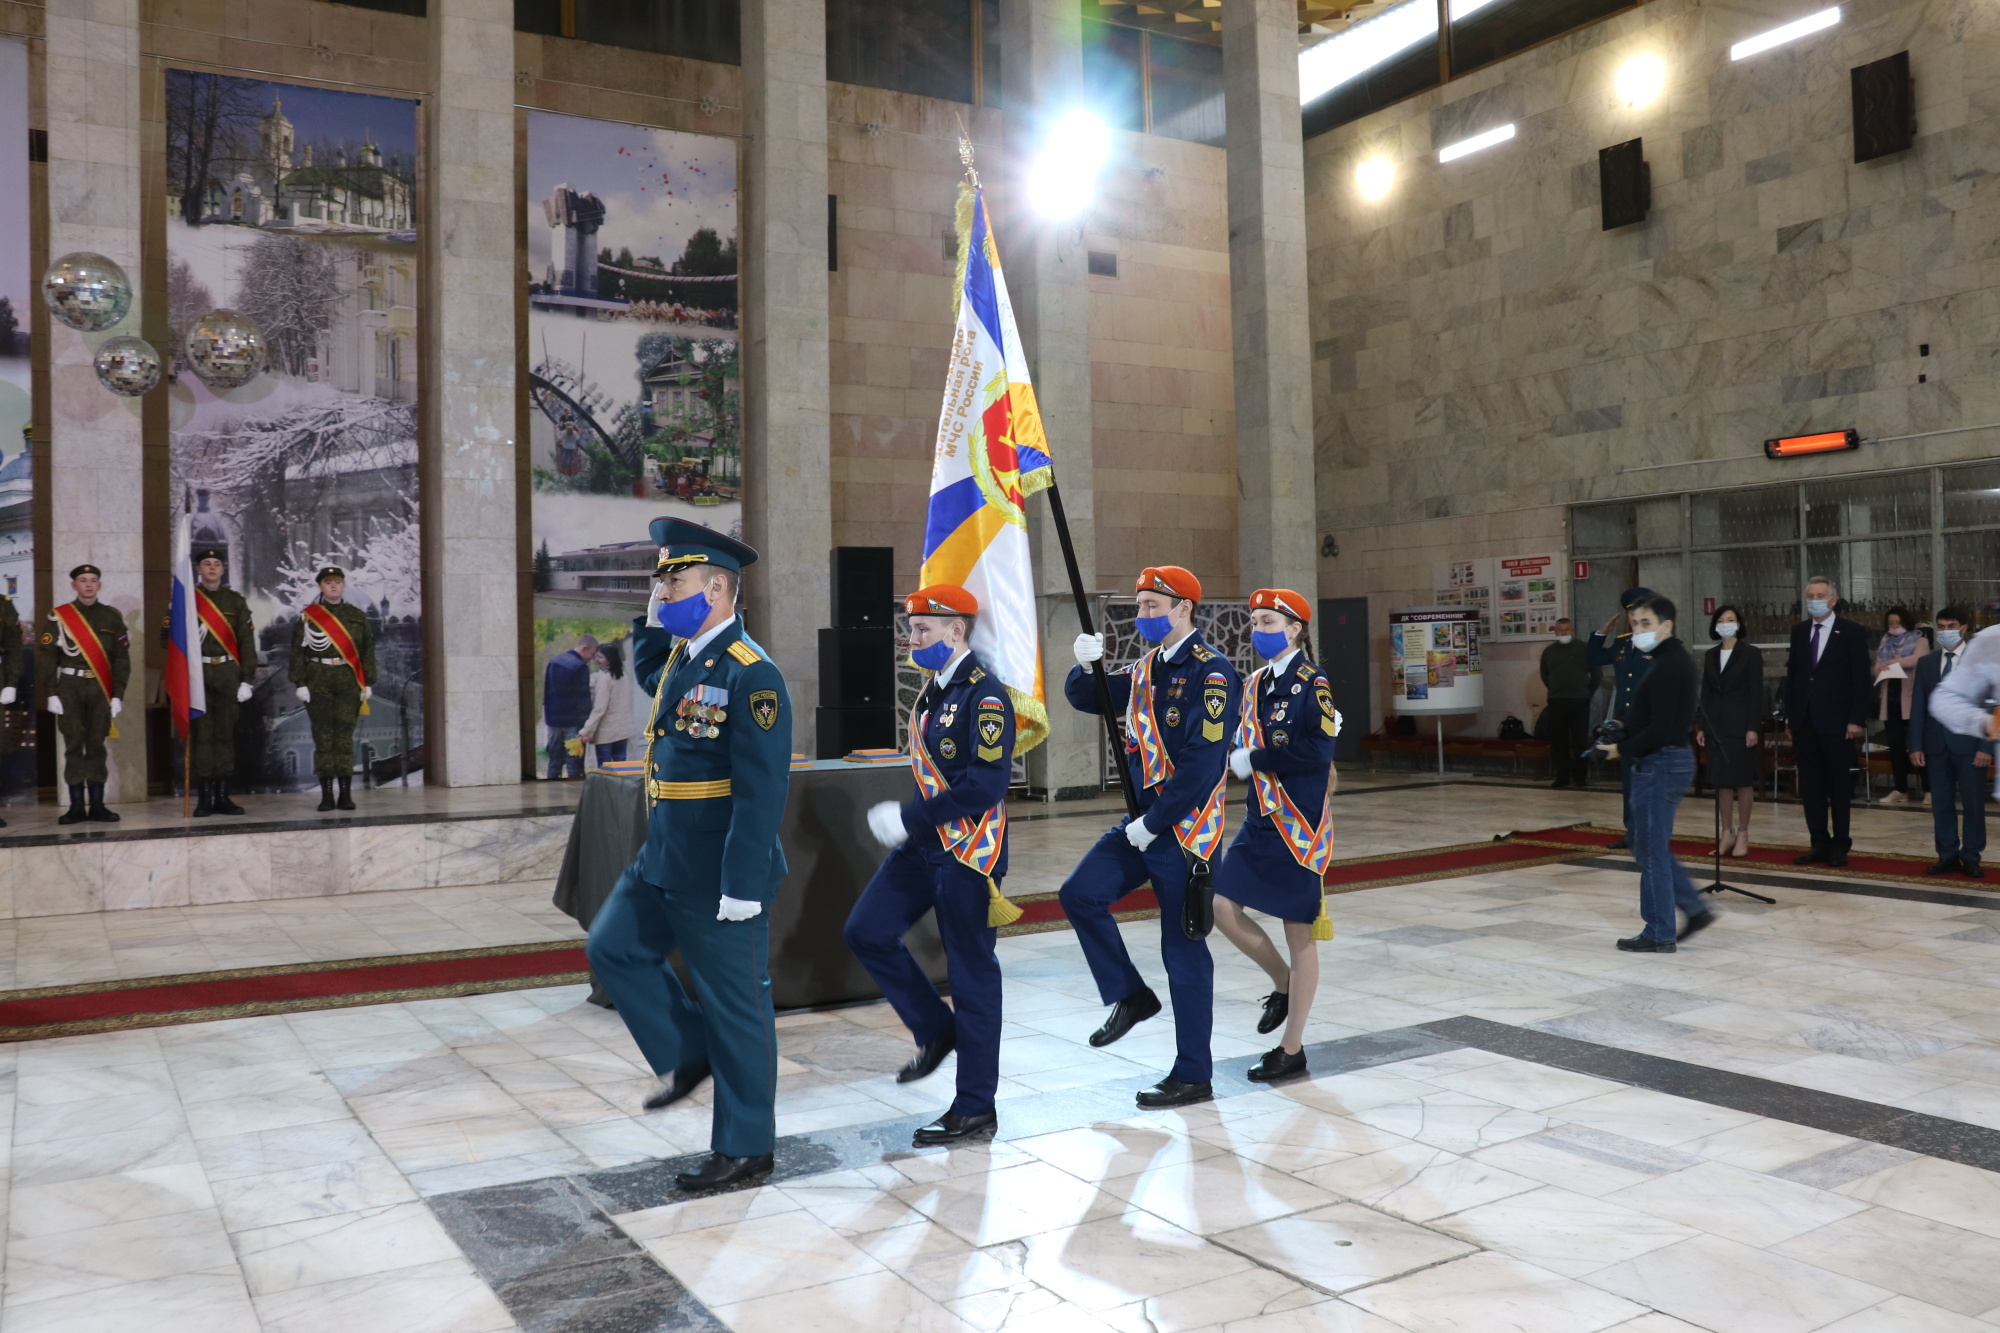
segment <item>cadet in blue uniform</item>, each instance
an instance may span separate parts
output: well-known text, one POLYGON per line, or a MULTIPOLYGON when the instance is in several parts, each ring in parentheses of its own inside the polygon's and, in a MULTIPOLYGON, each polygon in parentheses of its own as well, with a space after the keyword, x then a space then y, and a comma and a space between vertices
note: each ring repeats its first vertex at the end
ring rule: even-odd
POLYGON ((714 1074, 712 1157, 699 1170, 677 1176, 682 1190, 713 1189, 770 1171, 775 1137, 776 1034, 768 970, 768 908, 787 870, 778 832, 789 781, 791 714, 785 681, 763 650, 746 636, 735 612, 741 570, 758 557, 740 542, 685 520, 658 518, 650 537, 660 548, 653 599, 633 627, 633 662, 637 678, 654 699, 646 733, 649 812, 647 842, 591 925, 587 948, 590 965, 661 1083, 644 1104, 650 1110, 673 1104, 714 1074), (678 948, 694 982, 692 1000, 666 961, 678 948))
MULTIPOLYGON (((1189 940, 1181 929, 1183 896, 1189 874, 1188 853, 1210 861, 1220 852, 1228 730, 1237 716, 1239 677, 1232 664, 1205 644, 1191 623, 1202 589, 1193 574, 1177 566, 1144 569, 1138 579, 1138 633, 1155 646, 1134 667, 1110 677, 1112 703, 1126 718, 1126 767, 1140 788, 1141 818, 1123 821, 1095 844, 1061 888, 1059 896, 1111 1015, 1089 1040, 1095 1047, 1107 1046, 1162 1009, 1159 1000, 1133 965, 1110 908, 1117 899, 1150 881, 1157 891, 1163 956, 1174 1013, 1178 1055, 1169 1076, 1136 1097, 1142 1109, 1179 1106, 1211 1100, 1213 963, 1205 940, 1189 940)), ((1083 712, 1100 712, 1090 665, 1103 656, 1102 635, 1079 635, 1074 646, 1079 665, 1068 676, 1064 691, 1072 706, 1083 712)))
MULTIPOLYGON (((1653 658, 1632 648, 1629 620, 1633 608, 1652 598, 1652 590, 1635 586, 1620 595, 1621 610, 1608 619, 1603 628, 1592 634, 1587 646, 1586 664, 1591 667, 1613 666, 1614 688, 1611 703, 1605 715, 1606 719, 1622 719, 1641 680, 1650 670, 1653 658), (1613 636, 1613 631, 1623 623, 1622 631, 1613 636)), ((1629 765, 1620 760, 1620 777, 1623 827, 1629 830, 1631 824, 1629 765)), ((1621 836, 1610 847, 1621 848, 1628 846, 1628 836, 1621 836)))
POLYGON ((1306 1073, 1303 1039, 1319 977, 1317 940, 1333 938, 1324 905, 1324 876, 1332 857, 1334 837, 1330 802, 1334 741, 1341 725, 1329 684, 1310 657, 1310 602, 1292 589, 1258 589, 1250 598, 1253 646, 1269 662, 1247 681, 1229 767, 1250 786, 1247 817, 1216 874, 1216 927, 1271 978, 1275 988, 1266 998, 1257 1031, 1263 1035, 1284 1026, 1282 1039, 1246 1076, 1266 1083, 1306 1073), (1244 907, 1279 918, 1284 924, 1289 965, 1244 907))
POLYGON ((940 584, 921 589, 906 599, 913 663, 934 674, 913 709, 910 731, 917 793, 907 803, 883 802, 869 811, 871 829, 891 851, 850 913, 843 938, 877 983, 917 1042, 920 1051, 897 1076, 909 1083, 932 1074, 951 1051, 958 1050, 956 1096, 948 1111, 913 1135, 917 1147, 990 1137, 998 1125, 995 1112, 1002 1004, 994 910, 1009 920, 1016 915, 997 889, 1007 869, 1005 797, 1010 777, 1016 723, 1007 690, 968 646, 979 604, 963 587, 940 584), (935 910, 954 998, 949 1008, 902 941, 926 911, 935 910))

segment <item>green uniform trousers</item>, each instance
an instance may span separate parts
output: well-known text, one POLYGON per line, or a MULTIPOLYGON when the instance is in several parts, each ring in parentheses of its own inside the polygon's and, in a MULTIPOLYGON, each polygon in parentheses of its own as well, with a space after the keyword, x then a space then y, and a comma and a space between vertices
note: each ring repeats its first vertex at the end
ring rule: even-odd
POLYGON ((231 779, 236 770, 235 733, 241 707, 237 701, 238 686, 247 676, 234 661, 204 666, 203 670, 207 710, 191 724, 191 775, 198 780, 231 779))
POLYGON ((308 684, 310 699, 306 706, 314 745, 314 772, 320 778, 352 775, 355 763, 354 736, 361 702, 359 688, 352 672, 343 667, 317 670, 308 684))
POLYGON ((62 703, 63 711, 57 719, 59 733, 64 744, 64 779, 67 785, 76 786, 108 782, 108 762, 106 741, 112 722, 108 699, 102 686, 93 678, 58 674, 52 694, 62 703))

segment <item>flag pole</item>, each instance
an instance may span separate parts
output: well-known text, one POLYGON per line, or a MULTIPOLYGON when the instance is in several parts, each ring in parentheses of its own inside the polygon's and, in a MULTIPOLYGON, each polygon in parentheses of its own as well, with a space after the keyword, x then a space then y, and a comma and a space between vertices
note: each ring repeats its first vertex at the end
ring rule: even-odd
MULTIPOLYGON (((190 818, 191 759, 192 719, 189 720, 186 734, 182 735, 183 760, 183 820, 190 818)), ((192 512, 193 506, 192 486, 184 488, 184 515, 192 512)))

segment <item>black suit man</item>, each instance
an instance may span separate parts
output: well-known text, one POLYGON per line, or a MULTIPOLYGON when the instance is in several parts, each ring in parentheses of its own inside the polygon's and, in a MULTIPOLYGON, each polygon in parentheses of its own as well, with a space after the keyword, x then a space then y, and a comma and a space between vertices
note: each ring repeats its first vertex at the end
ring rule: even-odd
POLYGON ((1849 821, 1855 741, 1861 737, 1872 692, 1866 629, 1856 622, 1835 616, 1837 590, 1829 579, 1814 576, 1806 585, 1807 620, 1793 626, 1783 695, 1788 732, 1793 741, 1800 789, 1812 848, 1794 859, 1796 864, 1822 863, 1844 866, 1850 846, 1849 821))
POLYGON ((1969 612, 1957 605, 1940 611, 1936 617, 1937 651, 1918 657, 1909 724, 1909 746, 1913 761, 1930 773, 1937 861, 1926 870, 1935 876, 1960 871, 1973 878, 1984 877, 1980 863, 1986 841, 1983 791, 1992 765, 1991 747, 1981 739, 1952 731, 1931 714, 1931 694, 1946 675, 1958 667, 1969 612))

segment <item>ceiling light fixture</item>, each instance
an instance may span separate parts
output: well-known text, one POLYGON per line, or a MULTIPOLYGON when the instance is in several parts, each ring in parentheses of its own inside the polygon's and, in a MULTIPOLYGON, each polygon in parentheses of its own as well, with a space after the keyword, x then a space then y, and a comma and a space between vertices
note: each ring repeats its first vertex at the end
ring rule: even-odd
POLYGON ((1038 213, 1058 221, 1075 218, 1087 209, 1093 198, 1098 174, 1110 152, 1110 130, 1100 118, 1080 108, 1066 113, 1054 123, 1040 155, 1031 166, 1028 179, 1029 194, 1038 213))
POLYGON ((1614 90, 1619 101, 1631 107, 1649 103, 1659 96, 1664 89, 1666 78, 1666 63, 1657 55, 1646 54, 1634 57, 1619 68, 1614 78, 1614 90))
POLYGON ((1434 39, 1438 30, 1438 10, 1433 0, 1405 0, 1299 53, 1300 103, 1309 103, 1426 40, 1434 39))
POLYGON ((1731 61, 1739 61, 1813 33, 1835 26, 1841 21, 1841 9, 1836 6, 1808 16, 1733 45, 1730 49, 1731 61))
POLYGON ((1392 189, 1395 178, 1395 166, 1391 161, 1381 158, 1372 158, 1359 163, 1355 172, 1356 186, 1363 199, 1369 202, 1377 202, 1386 197, 1392 189))
POLYGON ((1452 144, 1438 150, 1437 156, 1440 163, 1445 163, 1512 139, 1516 136, 1516 124, 1509 123, 1452 144))

